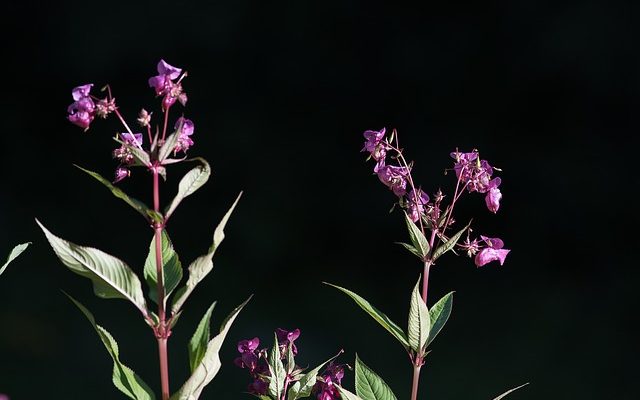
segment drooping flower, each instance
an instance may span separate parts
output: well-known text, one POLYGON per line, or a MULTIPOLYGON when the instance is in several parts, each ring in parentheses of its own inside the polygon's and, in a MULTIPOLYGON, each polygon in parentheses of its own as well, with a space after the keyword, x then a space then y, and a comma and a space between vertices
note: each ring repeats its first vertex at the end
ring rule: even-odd
POLYGON ((501 180, 498 176, 489 182, 488 189, 487 193, 485 197, 485 202, 489 210, 495 214, 498 210, 500 206, 500 201, 502 197, 501 190, 497 187, 501 184, 501 180))
POLYGON ((407 194, 406 198, 407 202, 408 214, 410 218, 414 223, 421 219, 421 218, 425 213, 425 206, 429 201, 429 196, 425 192, 420 189, 416 190, 418 191, 412 190, 407 194))
POLYGON ((389 147, 387 143, 383 140, 386 132, 386 128, 382 128, 380 131, 368 130, 364 132, 364 136, 366 140, 364 147, 361 151, 365 151, 369 152, 374 160, 379 161, 384 160, 386 156, 386 152, 389 147))
POLYGON ((484 248, 479 251, 475 258, 475 265, 478 267, 484 266, 486 264, 493 261, 499 261, 502 266, 504 262, 506 257, 511 250, 503 249, 504 244, 502 240, 498 238, 490 238, 485 236, 481 236, 481 238, 485 243, 487 247, 484 248))
POLYGON ((89 127, 95 116, 95 105, 89 94, 90 91, 93 84, 88 84, 76 87, 72 91, 72 96, 75 102, 68 106, 67 110, 69 114, 67 118, 72 123, 82 128, 86 131, 89 127))
POLYGON ((278 341, 279 347, 280 345, 282 355, 286 355, 286 352, 285 352, 289 345, 291 345, 293 354, 297 356, 297 348, 294 342, 300 335, 300 330, 296 328, 290 332, 284 329, 278 328, 276 330, 276 334, 278 341))
POLYGON ((180 129, 180 132, 177 143, 174 149, 174 152, 182 151, 186 153, 186 152, 194 143, 190 137, 194 131, 194 125, 191 120, 180 117, 177 121, 174 127, 176 130, 180 129))
MULTIPOLYGON (((173 81, 180 77, 182 72, 182 69, 174 67, 162 60, 157 65, 158 75, 148 79, 149 86, 154 88, 158 96, 164 96, 163 103, 163 107, 165 110, 172 106, 177 100, 183 105, 185 105, 187 101, 187 95, 184 93, 180 82, 181 78, 176 82, 173 81)), ((185 73, 181 76, 184 77, 185 73)))
POLYGON ((344 365, 340 364, 336 364, 332 361, 321 375, 320 378, 314 386, 312 390, 318 400, 333 400, 340 399, 340 395, 336 385, 341 385, 341 381, 344 376, 344 365))
POLYGON ((490 188, 491 177, 493 173, 493 169, 489 163, 485 160, 479 159, 478 151, 474 150, 469 153, 462 153, 457 151, 450 154, 456 161, 454 168, 456 175, 462 183, 466 183, 468 192, 473 192, 486 193, 490 188))
POLYGON ((377 174, 381 182, 391 189, 398 197, 404 196, 406 192, 407 180, 407 176, 409 173, 409 168, 390 165, 382 165, 376 169, 377 174))

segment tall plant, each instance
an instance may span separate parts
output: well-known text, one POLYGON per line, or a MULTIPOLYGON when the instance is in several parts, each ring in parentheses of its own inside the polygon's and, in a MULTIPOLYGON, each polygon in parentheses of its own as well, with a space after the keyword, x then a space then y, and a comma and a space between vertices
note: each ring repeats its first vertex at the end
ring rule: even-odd
MULTIPOLYGON (((188 95, 181 84, 188 74, 162 60, 157 64, 157 74, 147 81, 161 102, 160 124, 152 127, 152 113, 142 109, 136 120, 144 133, 134 132, 121 113, 109 85, 102 88, 104 98, 91 94, 92 84, 78 86, 72 90, 73 102, 68 108, 68 120, 87 131, 95 118, 106 118, 114 115, 122 124, 123 130, 116 135, 117 148, 112 153, 118 164, 113 182, 97 173, 81 167, 77 167, 105 186, 114 195, 136 210, 153 232, 145 264, 138 269, 149 287, 146 297, 138 274, 122 260, 95 248, 78 245, 57 236, 37 221, 57 256, 71 271, 92 281, 94 292, 99 298, 120 298, 132 303, 157 340, 162 400, 191 400, 199 398, 205 386, 215 377, 221 366, 219 351, 231 325, 247 301, 235 308, 222 323, 218 334, 211 339, 209 324, 215 301, 205 313, 188 345, 190 376, 180 389, 171 394, 169 378, 169 362, 167 342, 183 310, 186 301, 200 282, 211 272, 213 265, 212 258, 225 236, 224 228, 239 199, 240 194, 214 230, 210 248, 188 265, 188 277, 183 284, 183 266, 168 234, 167 225, 179 205, 207 182, 211 173, 209 163, 201 157, 187 158, 187 153, 193 144, 194 123, 182 115, 170 123, 171 111, 179 104, 186 106, 188 95), (137 166, 150 174, 152 207, 126 194, 116 184, 131 175, 131 170, 137 166), (167 167, 180 163, 193 163, 198 164, 184 175, 179 182, 176 196, 161 208, 161 182, 168 181, 167 167)), ((113 381, 116 387, 129 398, 139 400, 156 399, 153 390, 131 369, 121 362, 117 342, 107 330, 97 324, 92 314, 82 304, 71 298, 92 324, 113 360, 113 381)))

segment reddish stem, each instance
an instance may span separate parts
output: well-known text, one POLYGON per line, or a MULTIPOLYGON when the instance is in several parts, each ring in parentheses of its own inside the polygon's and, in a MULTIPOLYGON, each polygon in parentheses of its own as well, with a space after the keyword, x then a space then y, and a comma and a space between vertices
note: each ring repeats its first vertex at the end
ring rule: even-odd
POLYGON ((420 374, 421 366, 420 364, 416 365, 414 363, 413 372, 413 380, 412 385, 411 400, 417 400, 418 391, 418 387, 420 374))

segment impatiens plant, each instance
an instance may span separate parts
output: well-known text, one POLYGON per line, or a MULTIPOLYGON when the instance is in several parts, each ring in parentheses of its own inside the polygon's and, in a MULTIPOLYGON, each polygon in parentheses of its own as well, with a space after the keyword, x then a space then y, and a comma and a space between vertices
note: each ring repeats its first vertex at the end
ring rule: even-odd
MULTIPOLYGON (((144 133, 134 132, 121 114, 108 85, 103 88, 103 98, 91 94, 92 84, 80 85, 72 90, 73 102, 68 108, 68 120, 87 131, 96 117, 106 118, 115 114, 124 128, 114 139, 118 144, 112 156, 118 162, 113 182, 98 173, 79 167, 83 171, 104 185, 117 197, 139 212, 153 232, 145 263, 137 269, 149 286, 146 298, 138 274, 123 261, 100 250, 75 244, 58 237, 38 222, 57 256, 71 271, 92 281, 95 294, 102 299, 118 298, 127 300, 133 304, 151 330, 158 344, 161 390, 162 400, 194 400, 199 398, 205 386, 215 377, 221 366, 219 351, 231 325, 246 302, 237 307, 222 323, 219 334, 210 339, 210 320, 214 304, 205 313, 188 345, 191 375, 181 387, 171 395, 169 380, 169 368, 167 342, 183 310, 184 304, 196 287, 213 269, 212 257, 225 237, 224 228, 240 197, 239 196, 214 230, 211 246, 188 266, 188 278, 183 282, 183 266, 167 231, 167 224, 179 205, 208 181, 211 171, 207 161, 199 157, 187 158, 187 153, 193 144, 194 123, 181 115, 171 124, 170 112, 178 101, 184 107, 188 99, 181 82, 188 74, 162 60, 157 65, 158 74, 147 81, 161 100, 160 124, 152 128, 152 113, 142 109, 137 120, 144 133), (133 168, 138 168, 149 174, 152 181, 152 207, 128 195, 115 184, 130 176, 133 168), (198 164, 179 180, 176 196, 162 209, 160 195, 161 179, 167 181, 167 166, 185 162, 198 164)), ((121 361, 117 342, 103 327, 97 324, 92 314, 81 303, 71 299, 90 321, 113 360, 113 382, 120 391, 131 399, 144 400, 155 399, 155 394, 141 378, 121 361)))
MULTIPOLYGON (((411 400, 417 400, 420 374, 432 343, 447 321, 452 310, 453 292, 449 293, 428 308, 429 273, 443 255, 450 252, 456 254, 456 250, 474 258, 475 266, 481 267, 493 261, 503 264, 510 250, 504 248, 503 240, 482 235, 478 238, 472 238, 471 221, 456 228, 454 212, 463 194, 483 193, 487 208, 494 214, 498 212, 502 195, 499 188, 502 180, 493 174, 500 170, 490 165, 475 149, 469 152, 455 151, 451 153, 456 180, 454 192, 448 197, 439 189, 430 196, 414 181, 412 174, 413 162, 408 162, 401 147, 395 130, 389 134, 383 129, 379 131, 368 130, 364 132, 365 142, 363 149, 375 163, 373 170, 381 182, 398 197, 394 205, 403 212, 410 243, 398 243, 420 260, 422 272, 410 296, 408 324, 406 331, 361 296, 347 289, 332 285, 349 296, 400 343, 407 353, 412 366, 411 400)), ((397 399, 390 387, 356 356, 355 365, 355 394, 339 386, 338 389, 343 399, 382 400, 397 399)))

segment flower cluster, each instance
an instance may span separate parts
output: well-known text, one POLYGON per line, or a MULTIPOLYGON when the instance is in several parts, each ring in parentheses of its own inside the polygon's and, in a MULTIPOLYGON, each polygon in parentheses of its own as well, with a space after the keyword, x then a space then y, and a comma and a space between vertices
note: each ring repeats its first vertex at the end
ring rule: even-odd
MULTIPOLYGON (((502 197, 500 190, 501 178, 493 176, 495 168, 490 165, 488 161, 481 159, 477 150, 466 153, 455 151, 450 154, 455 161, 454 168, 458 182, 450 204, 446 208, 442 204, 445 197, 440 189, 435 193, 432 200, 421 188, 415 186, 411 173, 412 163, 407 162, 398 144, 397 135, 395 129, 388 138, 384 128, 378 131, 368 130, 364 132, 365 144, 361 151, 366 152, 376 161, 373 171, 382 183, 390 189, 398 198, 398 203, 412 222, 419 225, 424 235, 426 228, 432 230, 431 249, 435 238, 447 240, 446 231, 455 221, 452 215, 455 204, 464 191, 485 194, 485 203, 490 212, 497 213, 502 197)), ((509 250, 503 248, 503 243, 500 239, 481 236, 481 241, 468 239, 458 246, 471 257, 475 256, 475 263, 478 267, 497 260, 502 265, 509 250)), ((427 255, 421 255, 426 259, 427 255)))
POLYGON ((341 381, 344 376, 344 365, 335 363, 334 361, 331 361, 314 386, 312 391, 318 400, 335 400, 341 398, 338 389, 335 385, 341 385, 341 381))
MULTIPOLYGON (((124 125, 125 131, 117 135, 116 139, 121 145, 113 151, 113 157, 120 164, 116 167, 114 184, 130 176, 130 167, 138 165, 147 167, 149 169, 155 168, 162 171, 163 165, 181 160, 166 159, 167 152, 163 152, 165 159, 159 159, 159 147, 170 141, 165 137, 167 129, 169 108, 177 101, 184 105, 187 101, 187 96, 183 89, 181 82, 187 74, 182 72, 182 69, 174 67, 161 59, 157 66, 158 75, 149 78, 148 83, 155 91, 158 96, 163 96, 162 103, 162 109, 165 115, 163 128, 156 128, 155 138, 152 136, 151 119, 152 113, 142 109, 138 116, 137 121, 141 127, 146 128, 150 147, 148 150, 143 149, 143 134, 135 133, 131 130, 118 110, 109 86, 105 86, 109 94, 103 99, 99 99, 89 94, 93 84, 88 84, 76 87, 72 91, 74 102, 68 108, 68 121, 87 130, 96 116, 105 118, 113 112, 124 125)), ((192 136, 194 132, 194 122, 181 116, 177 120, 174 125, 174 138, 171 142, 171 153, 186 153, 194 143, 192 136)))

